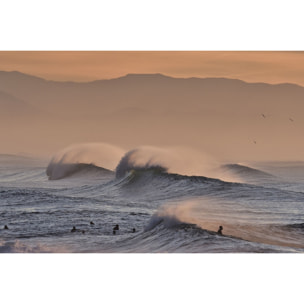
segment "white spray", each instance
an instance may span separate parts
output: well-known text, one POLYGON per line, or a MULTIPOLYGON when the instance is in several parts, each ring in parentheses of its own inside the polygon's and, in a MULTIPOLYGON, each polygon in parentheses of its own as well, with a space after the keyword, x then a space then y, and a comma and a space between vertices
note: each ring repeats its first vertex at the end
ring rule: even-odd
POLYGON ((73 145, 66 148, 54 155, 47 168, 46 172, 50 179, 58 179, 64 177, 66 174, 66 170, 68 170, 71 165, 80 164, 93 164, 100 167, 111 170, 114 170, 118 162, 125 151, 119 147, 104 143, 83 143, 73 145))

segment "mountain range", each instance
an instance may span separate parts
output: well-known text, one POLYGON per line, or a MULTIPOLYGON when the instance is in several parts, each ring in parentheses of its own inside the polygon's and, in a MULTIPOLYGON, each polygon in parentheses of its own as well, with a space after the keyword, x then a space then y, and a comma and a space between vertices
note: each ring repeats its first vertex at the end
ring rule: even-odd
POLYGON ((216 155, 225 154, 224 158, 264 158, 299 158, 302 150, 302 139, 304 107, 304 88, 295 84, 283 84, 249 83, 236 79, 214 78, 174 78, 159 74, 129 74, 120 78, 82 83, 49 81, 38 77, 24 74, 16 71, 12 72, 0 71, 0 126, 2 130, 0 140, 6 146, 2 150, 6 152, 17 149, 34 152, 52 153, 58 149, 74 142, 102 141, 120 145, 128 148, 137 145, 149 144, 154 145, 189 145, 216 155))

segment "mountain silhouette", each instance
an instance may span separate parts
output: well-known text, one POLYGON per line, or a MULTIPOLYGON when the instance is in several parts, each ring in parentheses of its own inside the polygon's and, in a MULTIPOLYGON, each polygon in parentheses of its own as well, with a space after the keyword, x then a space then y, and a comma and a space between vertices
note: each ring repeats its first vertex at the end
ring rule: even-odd
MULTIPOLYGON (((19 115, 23 120, 29 118, 31 123, 20 125, 16 124, 11 128, 12 136, 4 138, 9 145, 15 146, 11 142, 18 142, 21 136, 20 130, 27 135, 33 148, 42 144, 44 150, 51 151, 75 142, 100 141, 131 147, 144 144, 167 145, 189 145, 216 154, 224 153, 230 157, 256 158, 267 156, 270 160, 274 157, 297 157, 302 149, 302 131, 304 127, 303 110, 304 88, 294 84, 282 84, 248 83, 237 79, 215 78, 175 78, 159 74, 130 74, 114 79, 85 82, 63 82, 51 81, 18 72, 8 72, 0 71, 0 102, 1 110, 7 117, 19 115)), ((9 127, 2 121, 0 126, 4 128, 9 127)))

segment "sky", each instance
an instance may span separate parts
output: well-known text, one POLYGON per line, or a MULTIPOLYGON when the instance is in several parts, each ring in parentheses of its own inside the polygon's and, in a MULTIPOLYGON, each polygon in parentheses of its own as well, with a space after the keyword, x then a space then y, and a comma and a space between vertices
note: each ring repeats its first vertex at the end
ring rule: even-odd
POLYGON ((0 71, 18 71, 43 78, 48 80, 86 82, 96 80, 117 78, 130 73, 148 74, 153 73, 159 73, 178 78, 199 77, 203 78, 210 77, 221 77, 239 79, 249 82, 284 83, 293 83, 304 86, 304 52, 298 51, 0 51, 0 71))

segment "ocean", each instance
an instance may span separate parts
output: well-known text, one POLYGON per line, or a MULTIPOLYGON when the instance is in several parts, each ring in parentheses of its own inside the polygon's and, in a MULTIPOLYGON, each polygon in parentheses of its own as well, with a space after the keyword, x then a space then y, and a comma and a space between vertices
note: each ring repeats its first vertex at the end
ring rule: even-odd
POLYGON ((221 163, 212 169, 208 168, 205 174, 192 174, 171 165, 169 159, 175 158, 171 150, 166 150, 166 157, 162 158, 162 154, 155 155, 155 149, 139 148, 122 153, 113 167, 103 166, 87 155, 85 160, 74 151, 73 157, 68 157, 72 152, 62 152, 50 159, 4 154, 0 155, 0 252, 5 253, 300 253, 304 251, 304 162, 271 162, 221 163), (222 234, 218 233, 219 226, 223 227, 222 234))

